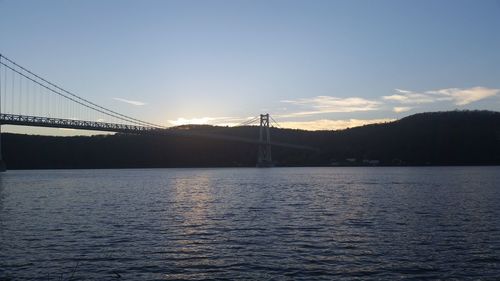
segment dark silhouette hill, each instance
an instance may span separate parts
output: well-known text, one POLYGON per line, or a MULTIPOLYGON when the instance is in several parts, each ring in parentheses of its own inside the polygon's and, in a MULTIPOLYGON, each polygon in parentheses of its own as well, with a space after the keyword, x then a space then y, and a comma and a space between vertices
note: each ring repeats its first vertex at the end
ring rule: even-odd
MULTIPOLYGON (((451 111, 445 112, 419 113, 393 122, 369 125, 336 131, 312 131, 271 128, 271 136, 273 141, 304 145, 319 148, 319 151, 305 150, 281 147, 272 147, 273 160, 280 166, 371 165, 500 165, 500 112, 484 111, 451 111)), ((206 133, 258 139, 258 127, 242 127, 190 126, 173 127, 172 132, 183 132, 183 135, 125 135, 121 134, 109 135, 64 137, 10 134, 3 134, 3 146, 4 158, 8 169, 104 168, 196 167, 256 166, 257 146, 254 144, 202 137, 199 133, 206 133), (198 135, 189 136, 190 131, 198 135)))

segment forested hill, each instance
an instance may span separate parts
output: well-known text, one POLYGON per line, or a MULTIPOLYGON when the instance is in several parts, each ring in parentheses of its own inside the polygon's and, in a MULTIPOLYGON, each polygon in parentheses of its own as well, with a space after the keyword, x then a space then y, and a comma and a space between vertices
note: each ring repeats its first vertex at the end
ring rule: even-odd
MULTIPOLYGON (((278 166, 351 165, 500 165, 500 112, 482 111, 452 111, 416 114, 394 122, 370 125, 337 131, 311 131, 271 128, 271 137, 273 141, 305 145, 319 148, 319 151, 303 150, 289 148, 273 147, 272 151, 273 159, 278 166)), ((225 140, 207 138, 199 136, 173 135, 168 136, 104 135, 89 137, 58 137, 12 134, 3 134, 3 146, 4 158, 8 169, 75 168, 126 168, 255 166, 257 151, 257 145, 225 140)), ((204 133, 246 137, 258 139, 258 127, 248 127, 230 128, 206 126, 183 126, 172 130, 187 132, 204 133)))

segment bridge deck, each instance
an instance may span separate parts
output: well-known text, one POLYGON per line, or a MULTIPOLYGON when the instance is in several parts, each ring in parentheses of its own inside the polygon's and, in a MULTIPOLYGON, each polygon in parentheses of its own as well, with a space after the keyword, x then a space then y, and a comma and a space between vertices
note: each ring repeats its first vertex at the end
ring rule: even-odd
MULTIPOLYGON (((140 126, 101 122, 54 118, 31 116, 7 114, 0 114, 0 124, 5 125, 30 126, 41 127, 61 128, 112 132, 133 134, 154 135, 169 135, 193 137, 202 137, 209 138, 256 144, 266 144, 266 142, 246 138, 242 137, 218 134, 207 132, 201 132, 170 129, 160 129, 153 127, 140 126)), ((299 149, 312 150, 316 150, 318 149, 307 146, 276 142, 270 142, 271 145, 299 149)))
POLYGON ((78 120, 54 118, 31 116, 7 114, 0 114, 0 123, 6 125, 30 126, 43 127, 62 128, 87 130, 115 132, 128 133, 143 133, 148 131, 157 130, 156 128, 143 126, 119 124, 102 122, 98 122, 78 120))

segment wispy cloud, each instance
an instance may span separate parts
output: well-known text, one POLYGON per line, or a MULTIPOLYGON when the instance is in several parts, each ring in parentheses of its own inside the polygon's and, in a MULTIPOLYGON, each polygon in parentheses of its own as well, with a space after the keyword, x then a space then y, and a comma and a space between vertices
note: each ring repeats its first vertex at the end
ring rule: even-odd
POLYGON ((312 98, 305 98, 294 100, 282 100, 282 102, 298 106, 303 110, 294 113, 279 115, 279 117, 294 117, 329 113, 352 112, 377 110, 382 103, 377 101, 357 97, 345 98, 340 98, 329 96, 317 96, 312 98))
MULTIPOLYGON (((496 89, 483 87, 474 87, 470 88, 449 88, 419 92, 403 89, 395 89, 392 95, 384 96, 370 99, 358 97, 341 98, 330 96, 320 96, 290 100, 282 100, 281 102, 289 105, 280 109, 286 113, 272 115, 276 118, 280 118, 284 119, 291 118, 299 121, 280 121, 281 127, 311 130, 336 130, 376 123, 380 123, 394 121, 395 119, 386 118, 382 119, 352 119, 336 120, 322 119, 310 121, 300 121, 300 118, 315 115, 333 113, 339 113, 362 112, 380 110, 391 110, 396 113, 406 112, 415 109, 424 104, 440 102, 450 102, 458 106, 462 106, 491 97, 500 95, 500 89, 496 89)), ((235 126, 253 118, 251 117, 242 118, 236 117, 209 117, 187 118, 180 117, 175 120, 167 120, 170 124, 175 126, 191 124, 204 124, 228 126, 235 126)), ((121 101, 125 101, 124 99, 114 98, 121 101)))
POLYGON ((309 121, 287 122, 280 122, 281 127, 286 128, 290 128, 308 130, 336 130, 349 128, 361 126, 370 124, 390 122, 396 120, 394 119, 384 118, 386 119, 356 119, 336 120, 332 120, 324 119, 309 121))
POLYGON ((406 112, 414 108, 410 107, 395 107, 394 106, 393 111, 397 113, 406 112))
POLYGON ((146 105, 146 103, 139 101, 130 100, 116 97, 112 99, 126 103, 136 106, 141 106, 146 105))
POLYGON ((432 90, 419 93, 407 90, 395 89, 395 94, 387 96, 383 96, 382 99, 388 101, 402 104, 413 105, 438 102, 443 101, 450 101, 459 106, 463 106, 486 98, 498 95, 500 93, 500 89, 494 89, 483 87, 474 87, 465 89, 457 88, 448 88, 436 90, 432 90))
MULTIPOLYGON (((280 127, 287 128, 309 130, 336 130, 360 126, 369 124, 389 122, 396 120, 387 118, 385 119, 357 119, 335 120, 322 119, 310 121, 291 121, 279 122, 280 127)), ((253 117, 240 118, 234 117, 201 117, 199 118, 178 118, 175 120, 168 120, 169 123, 174 126, 187 125, 207 125, 232 126, 236 126, 246 121, 253 119, 253 117)), ((258 126, 258 121, 253 124, 258 126)))
POLYGON ((472 87, 474 88, 463 89, 457 88, 453 88, 443 89, 435 91, 429 91, 426 93, 433 94, 438 96, 449 97, 457 105, 461 106, 469 104, 486 98, 494 96, 500 93, 500 89, 493 89, 482 87, 472 87))
POLYGON ((395 94, 388 96, 383 96, 382 98, 383 100, 395 102, 403 104, 416 104, 431 103, 436 101, 436 97, 426 94, 416 93, 409 91, 404 90, 396 89, 397 94, 395 94))
POLYGON ((174 120, 168 120, 169 123, 174 126, 187 125, 205 125, 209 124, 210 125, 229 126, 233 126, 238 125, 246 121, 253 119, 253 117, 237 118, 239 117, 209 117, 189 118, 185 118, 181 117, 174 120))
POLYGON ((400 89, 396 88, 395 91, 400 93, 403 94, 411 94, 412 92, 412 91, 400 89))

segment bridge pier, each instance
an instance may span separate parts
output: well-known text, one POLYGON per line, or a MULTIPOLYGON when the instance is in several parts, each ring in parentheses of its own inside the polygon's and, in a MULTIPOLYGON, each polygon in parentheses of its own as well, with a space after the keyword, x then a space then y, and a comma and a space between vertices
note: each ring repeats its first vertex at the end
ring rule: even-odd
POLYGON ((0 172, 5 172, 6 170, 6 166, 4 161, 3 160, 2 149, 1 134, 2 136, 1 129, 1 123, 0 125, 0 172))
POLYGON ((272 161, 271 154, 271 143, 270 138, 269 121, 269 114, 261 114, 260 117, 259 143, 258 152, 257 167, 273 167, 274 165, 272 161))
MULTIPOLYGON (((6 170, 6 166, 4 161, 3 160, 2 151, 1 132, 1 122, 0 124, 0 172, 4 172, 6 170)), ((0 79, 0 114, 1 116, 2 100, 2 88, 1 77, 0 79)), ((2 64, 2 56, 0 53, 0 67, 2 64)), ((7 83, 7 81, 4 81, 4 83, 7 83)), ((5 93, 4 93, 5 95, 7 94, 5 93)))

